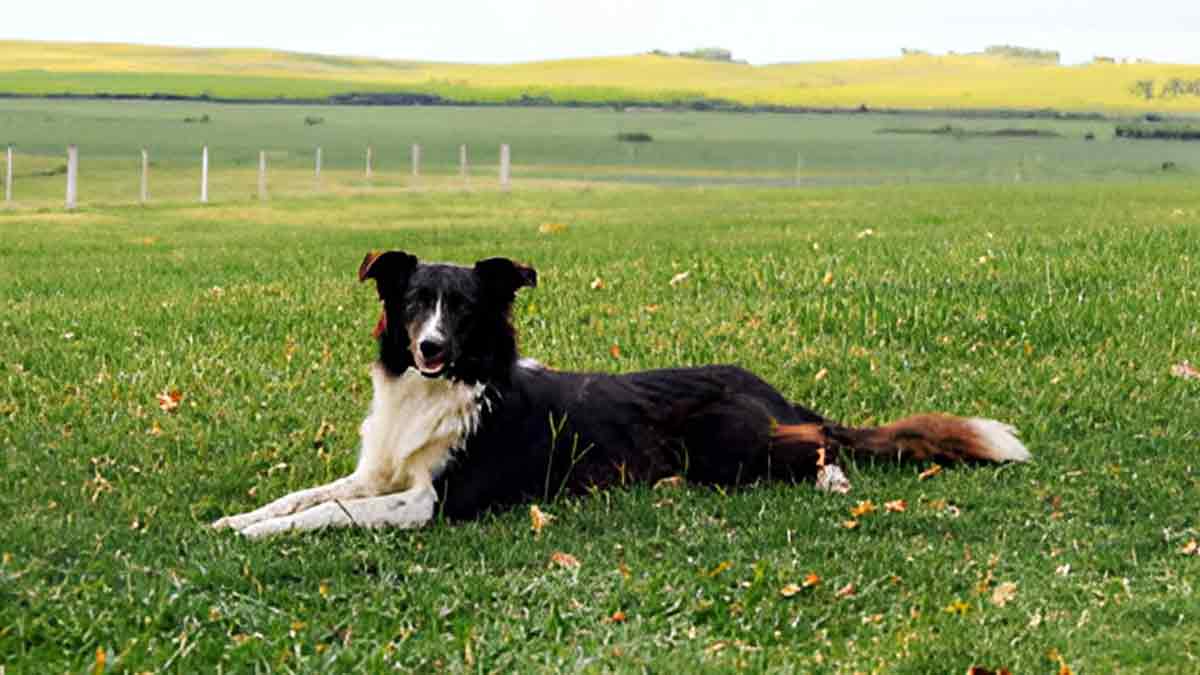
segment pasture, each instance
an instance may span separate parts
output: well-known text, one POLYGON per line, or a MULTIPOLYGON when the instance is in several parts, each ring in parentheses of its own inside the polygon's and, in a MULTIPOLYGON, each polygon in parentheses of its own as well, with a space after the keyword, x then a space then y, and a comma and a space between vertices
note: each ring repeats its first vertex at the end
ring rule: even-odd
MULTIPOLYGON (((89 204, 73 214, 29 205, 0 213, 0 670, 47 671, 259 671, 640 672, 964 672, 971 664, 1020 672, 1181 672, 1200 658, 1196 495, 1200 480, 1200 382, 1170 375, 1173 364, 1200 361, 1200 192, 1193 181, 1177 178, 1029 184, 927 184, 787 189, 682 188, 553 182, 512 191, 399 190, 197 205, 185 197, 148 207, 89 204), (851 466, 852 494, 830 496, 800 484, 722 492, 694 487, 639 488, 540 502, 556 519, 536 536, 525 509, 412 532, 335 532, 252 543, 204 527, 214 518, 349 472, 368 395, 376 294, 353 276, 363 252, 389 246, 455 262, 506 254, 537 266, 541 287, 520 296, 515 312, 524 352, 560 369, 618 370, 727 361, 750 366, 796 400, 847 423, 870 424, 929 409, 1017 422, 1036 460, 1026 466, 951 467, 922 480, 927 465, 851 466)), ((133 132, 118 120, 92 140, 116 149, 156 136, 167 122, 148 119, 133 132)), ((252 140, 283 138, 264 124, 252 140)), ((724 148, 764 147, 732 137, 724 148)), ((327 111, 331 121, 366 111, 327 111)))
POLYGON ((0 100, 0 143, 14 143, 14 198, 19 209, 61 206, 65 187, 65 147, 72 142, 80 147, 80 203, 85 206, 128 204, 138 200, 141 147, 150 150, 150 196, 153 203, 196 202, 199 196, 201 146, 210 146, 210 200, 241 203, 255 196, 258 151, 268 152, 268 192, 275 197, 454 190, 465 187, 458 177, 459 145, 469 145, 470 188, 495 188, 500 143, 511 144, 516 185, 627 183, 654 185, 819 186, 930 183, 1015 184, 1033 182, 1200 180, 1200 143, 1116 139, 1113 121, 962 119, 920 115, 741 114, 546 108, 366 107, 203 104, 199 103, 0 100), (421 177, 411 176, 410 146, 422 145, 421 177), (316 147, 324 152, 321 188, 315 185, 313 165, 316 147), (365 148, 373 146, 375 173, 369 182, 364 177, 365 148), (620 142, 618 134, 649 134, 651 142, 620 142), (996 136, 1013 129, 1040 134, 1029 137, 996 136), (956 134, 895 133, 936 130, 949 126, 956 134))

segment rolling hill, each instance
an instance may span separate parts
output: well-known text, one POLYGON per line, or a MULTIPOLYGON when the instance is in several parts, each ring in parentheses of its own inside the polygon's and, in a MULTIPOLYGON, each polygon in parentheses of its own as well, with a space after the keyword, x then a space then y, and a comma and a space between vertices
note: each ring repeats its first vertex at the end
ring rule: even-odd
POLYGON ((321 101, 340 96, 340 100, 411 102, 679 105, 699 107, 857 108, 926 110, 1047 109, 1070 112, 1134 113, 1148 111, 1200 113, 1200 65, 1107 62, 1066 66, 1034 60, 992 55, 948 55, 910 54, 893 58, 767 65, 763 66, 652 54, 490 65, 385 60, 252 49, 195 49, 119 44, 0 41, 0 95, 150 96, 250 100, 321 101))

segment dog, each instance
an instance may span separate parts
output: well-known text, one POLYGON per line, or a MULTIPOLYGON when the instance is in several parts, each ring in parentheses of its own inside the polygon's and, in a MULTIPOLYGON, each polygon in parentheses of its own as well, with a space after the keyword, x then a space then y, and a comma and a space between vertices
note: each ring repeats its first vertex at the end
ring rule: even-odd
POLYGON ((372 368, 373 400, 361 430, 361 450, 353 473, 331 483, 289 494, 256 510, 220 519, 212 525, 254 538, 285 532, 348 526, 414 528, 432 521, 436 510, 452 521, 470 519, 488 511, 614 485, 652 483, 675 475, 696 483, 727 487, 767 480, 813 480, 820 490, 844 492, 851 488, 839 464, 843 454, 912 460, 1028 461, 1030 455, 1012 427, 994 420, 935 414, 918 415, 876 428, 846 427, 792 402, 755 374, 736 366, 708 366, 613 374, 559 372, 520 356, 510 311, 518 290, 538 284, 536 270, 505 258, 488 258, 469 266, 423 263, 403 250, 368 254, 359 267, 359 281, 374 280, 383 311, 375 330, 380 355, 372 368))

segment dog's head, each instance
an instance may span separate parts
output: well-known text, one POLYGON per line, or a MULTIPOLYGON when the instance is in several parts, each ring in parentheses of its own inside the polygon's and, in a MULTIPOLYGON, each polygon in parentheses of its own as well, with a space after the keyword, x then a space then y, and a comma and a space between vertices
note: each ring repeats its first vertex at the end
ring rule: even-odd
POLYGON ((517 291, 524 286, 536 286, 537 276, 533 269, 504 258, 491 258, 479 261, 473 267, 420 263, 415 256, 402 251, 367 254, 359 269, 359 281, 374 279, 384 311, 375 332, 380 342, 381 361, 391 374, 400 375, 411 367, 428 377, 445 377, 471 383, 494 377, 499 369, 508 369, 517 358, 515 338, 510 319, 510 310, 517 291))

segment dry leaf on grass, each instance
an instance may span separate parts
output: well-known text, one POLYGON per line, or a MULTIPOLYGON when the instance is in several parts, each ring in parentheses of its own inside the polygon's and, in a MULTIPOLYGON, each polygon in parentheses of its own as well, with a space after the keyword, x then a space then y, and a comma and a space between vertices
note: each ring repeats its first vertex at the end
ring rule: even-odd
POLYGON ((787 598, 791 597, 799 593, 802 589, 802 587, 794 583, 789 583, 779 590, 781 596, 787 598))
POLYGON ((852 517, 857 518, 872 513, 877 510, 872 500, 864 500, 866 501, 861 501, 854 507, 849 510, 852 517))
POLYGON ((1180 554, 1191 556, 1200 555, 1200 546, 1196 539, 1191 539, 1179 549, 1180 554))
POLYGON ((819 576, 814 573, 809 573, 805 578, 802 583, 803 587, 807 588, 815 586, 819 584, 821 580, 819 576))
POLYGON ((1170 371, 1172 375, 1183 379, 1200 380, 1200 370, 1191 365, 1190 362, 1186 360, 1173 366, 1170 371))
POLYGON ((829 372, 827 368, 821 368, 814 377, 814 381, 818 382, 823 380, 827 377, 829 372))
POLYGON ((613 623, 624 623, 627 619, 626 615, 622 610, 617 610, 605 620, 608 622, 613 623))
POLYGON ((554 234, 562 232, 567 229, 567 225, 562 223, 543 223, 538 228, 538 232, 541 234, 554 234))
POLYGON ((550 563, 566 569, 574 570, 580 568, 580 561, 572 555, 561 551, 555 551, 550 558, 550 563))
POLYGON ((821 284, 828 286, 832 284, 834 279, 834 275, 833 275, 832 271, 827 271, 825 275, 823 276, 821 284))
POLYGON ((707 576, 714 577, 733 567, 732 561, 725 560, 720 563, 707 573, 707 576))
POLYGON ((991 595, 991 602, 998 607, 1004 607, 1015 598, 1017 590, 1017 584, 1014 582, 1005 582, 996 586, 991 595))
POLYGON ((617 359, 621 358, 621 353, 619 345, 614 343, 610 346, 609 351, 612 358, 617 359))
POLYGON ((675 274, 669 281, 669 285, 673 287, 678 285, 686 280, 690 275, 690 271, 686 271, 675 274))
POLYGON ((1011 672, 1006 668, 1001 667, 1000 669, 993 670, 980 666, 972 666, 967 670, 967 675, 1011 675, 1011 672))
POLYGON ((906 512, 907 504, 905 500, 901 499, 886 502, 884 506, 887 512, 896 513, 906 512))
POLYGON ((854 583, 848 583, 837 591, 836 590, 835 597, 841 599, 853 597, 856 593, 856 589, 854 583))
POLYGON ((554 516, 541 510, 537 505, 531 505, 530 510, 531 529, 535 535, 540 535, 544 527, 550 523, 554 518, 554 516))
POLYGON ((918 475, 918 480, 925 480, 939 474, 942 470, 942 465, 935 464, 918 475))
POLYGON ((656 489, 679 487, 684 484, 684 480, 682 476, 675 475, 663 478, 654 483, 653 489, 658 490, 656 489))
POLYGON ((170 413, 175 411, 178 407, 183 397, 182 393, 176 388, 171 390, 165 390, 157 395, 157 401, 160 408, 163 412, 170 413))
POLYGON ((849 530, 856 529, 859 525, 859 520, 847 520, 842 523, 842 527, 849 530))
POLYGON ((590 284, 590 288, 593 290, 597 290, 605 288, 605 283, 601 277, 596 277, 590 284))

